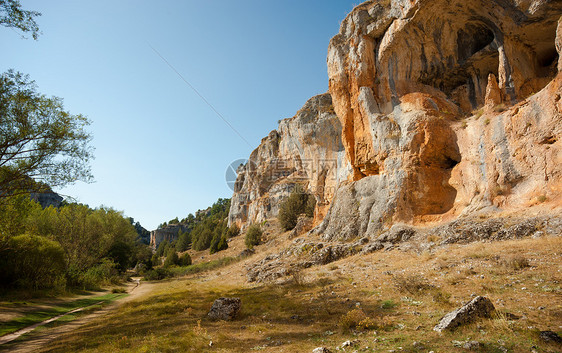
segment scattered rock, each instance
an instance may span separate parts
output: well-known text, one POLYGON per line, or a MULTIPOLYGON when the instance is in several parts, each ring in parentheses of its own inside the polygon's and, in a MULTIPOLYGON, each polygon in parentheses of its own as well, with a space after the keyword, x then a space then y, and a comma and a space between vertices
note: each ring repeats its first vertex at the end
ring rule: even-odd
POLYGON ((246 249, 242 251, 241 251, 239 255, 238 256, 239 258, 243 258, 248 257, 254 254, 255 254, 255 250, 251 249, 246 249))
POLYGON ((480 348, 481 346, 480 342, 476 341, 467 341, 463 346, 464 349, 472 350, 476 350, 480 348))
POLYGON ((358 345, 360 341, 358 340, 349 340, 342 343, 341 348, 352 347, 354 347, 358 345))
POLYGON ((539 337, 544 341, 549 343, 553 343, 562 344, 562 337, 561 337, 556 333, 552 331, 548 330, 546 331, 541 331, 539 337))
POLYGON ((228 298, 222 297, 215 300, 208 314, 209 318, 212 320, 224 320, 228 321, 233 320, 240 310, 241 308, 241 302, 240 298, 228 298))
POLYGON ((313 353, 331 353, 331 352, 328 348, 324 347, 317 347, 319 348, 315 348, 312 352, 313 353))
POLYGON ((444 330, 452 330, 459 326, 473 322, 478 318, 483 318, 490 317, 492 312, 495 310, 494 306, 489 299, 478 295, 477 297, 458 309, 445 315, 434 328, 435 331, 440 332, 444 330))

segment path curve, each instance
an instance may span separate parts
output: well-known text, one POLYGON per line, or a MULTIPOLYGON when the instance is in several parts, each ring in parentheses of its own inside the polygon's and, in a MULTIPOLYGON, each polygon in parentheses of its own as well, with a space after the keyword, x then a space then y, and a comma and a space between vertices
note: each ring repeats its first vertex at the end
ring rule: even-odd
POLYGON ((35 352, 52 340, 64 334, 72 331, 91 321, 112 311, 122 304, 136 298, 141 295, 150 291, 153 283, 141 283, 140 277, 133 279, 135 285, 128 291, 129 296, 119 299, 102 308, 101 309, 60 326, 48 329, 43 332, 35 332, 30 339, 11 344, 12 341, 23 335, 31 332, 36 328, 54 321, 65 315, 81 311, 101 303, 101 302, 73 310, 42 322, 22 329, 10 334, 0 337, 0 351, 6 350, 10 352, 19 353, 24 353, 35 352))

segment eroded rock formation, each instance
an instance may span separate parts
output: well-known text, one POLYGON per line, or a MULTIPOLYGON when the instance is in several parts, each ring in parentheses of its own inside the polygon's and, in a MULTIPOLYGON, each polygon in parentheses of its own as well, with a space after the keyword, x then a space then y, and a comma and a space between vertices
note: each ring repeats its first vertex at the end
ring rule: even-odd
POLYGON ((178 239, 179 232, 185 232, 189 231, 189 227, 187 225, 181 224, 170 224, 165 227, 154 230, 150 232, 150 246, 155 249, 156 249, 161 242, 167 240, 165 241, 171 242, 178 239))
POLYGON ((278 129, 271 132, 252 153, 246 165, 240 167, 232 198, 228 224, 237 224, 241 226, 262 221, 277 216, 281 201, 290 194, 296 184, 302 185, 304 190, 316 196, 317 205, 315 215, 317 222, 322 219, 327 211, 339 181, 347 179, 348 168, 341 140, 341 125, 333 110, 330 94, 322 94, 312 98, 291 118, 280 121, 278 129))
POLYGON ((562 121, 559 109, 560 80, 556 75, 560 41, 556 41, 556 29, 562 10, 562 3, 538 1, 369 1, 355 8, 342 23, 339 34, 332 39, 328 52, 328 70, 334 107, 343 127, 342 140, 353 171, 351 180, 338 189, 328 216, 317 231, 329 239, 343 239, 376 233, 396 222, 422 223, 442 221, 483 209, 525 207, 538 200, 558 202, 562 169, 559 139, 562 129, 562 121))
MULTIPOLYGON (((285 177, 267 181, 263 176, 274 170, 271 161, 280 156, 301 160, 330 155, 338 157, 337 169, 323 168, 339 176, 333 183, 335 192, 317 194, 319 205, 315 222, 323 221, 312 231, 327 240, 347 240, 359 237, 374 237, 398 222, 414 225, 438 225, 475 213, 501 210, 520 211, 538 204, 546 210, 559 210, 562 185, 562 157, 560 139, 562 132, 562 75, 558 74, 562 35, 559 24, 562 8, 561 1, 515 0, 472 1, 454 0, 382 0, 366 2, 356 7, 342 23, 339 33, 330 42, 327 60, 331 101, 342 130, 335 132, 334 114, 319 108, 306 108, 315 112, 283 121, 277 131, 272 132, 252 154, 251 161, 241 173, 234 196, 230 221, 240 223, 264 220, 277 214, 280 199, 286 195, 278 189, 291 179, 285 177), (322 148, 323 141, 330 140, 341 132, 342 147, 322 148), (330 122, 327 128, 310 116, 330 122)), ((322 178, 309 174, 304 178, 308 185, 328 185, 322 178)), ((304 107, 322 107, 317 96, 304 107)), ((300 173, 303 169, 296 163, 289 168, 290 173, 300 173)))

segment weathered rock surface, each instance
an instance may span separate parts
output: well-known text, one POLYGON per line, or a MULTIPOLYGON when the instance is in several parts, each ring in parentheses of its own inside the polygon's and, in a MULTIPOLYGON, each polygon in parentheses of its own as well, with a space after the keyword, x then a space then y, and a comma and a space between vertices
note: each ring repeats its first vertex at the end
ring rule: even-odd
POLYGON ((31 193, 30 195, 31 199, 39 203, 42 207, 42 208, 46 208, 52 206, 56 208, 60 207, 61 204, 63 200, 63 197, 56 193, 51 191, 52 192, 35 193, 31 193))
POLYGON ((316 199, 315 222, 317 223, 324 217, 337 186, 339 180, 347 178, 347 163, 341 140, 341 125, 333 110, 330 94, 323 94, 312 98, 291 118, 280 121, 278 129, 271 132, 252 153, 246 165, 240 167, 234 189, 229 216, 229 224, 237 224, 243 228, 246 224, 260 222, 277 216, 281 201, 289 195, 296 184, 302 185, 306 191, 314 195, 316 199))
POLYGON ((355 8, 342 23, 339 34, 332 39, 328 52, 328 69, 334 108, 343 126, 342 140, 353 171, 351 181, 338 189, 329 212, 319 230, 328 239, 344 239, 371 234, 396 222, 420 223, 439 222, 483 209, 526 207, 546 199, 559 205, 562 168, 559 138, 562 132, 562 118, 560 112, 561 78, 557 76, 558 49, 562 48, 558 23, 562 10, 562 3, 537 1, 464 1, 394 0, 389 2, 369 1, 355 8), (471 113, 478 108, 482 108, 475 116, 471 113))
POLYGON ((212 320, 222 320, 229 321, 234 319, 239 312, 241 308, 241 302, 240 298, 230 298, 222 297, 215 300, 207 316, 212 320))
POLYGON ((329 94, 314 97, 291 119, 283 120, 252 154, 250 161, 239 174, 228 222, 242 224, 277 216, 280 201, 289 193, 286 186, 300 182, 315 195, 318 203, 309 241, 298 239, 282 253, 270 256, 249 268, 248 279, 258 281, 272 280, 291 273, 291 268, 325 264, 355 254, 408 246, 434 234, 437 241, 422 246, 437 246, 452 243, 512 239, 530 236, 559 235, 561 230, 562 178, 562 77, 559 54, 562 50, 562 1, 474 0, 390 0, 366 2, 358 6, 346 17, 328 49, 329 94), (311 172, 306 170, 303 161, 337 159, 337 164, 316 163, 311 172), (282 169, 274 162, 280 159, 293 160, 282 169), (505 218, 506 213, 520 216, 505 218))
POLYGON ((460 326, 473 322, 479 318, 488 318, 495 310, 494 306, 489 299, 481 296, 480 295, 458 309, 445 315, 434 328, 435 331, 440 332, 447 330, 452 330, 460 326))
POLYGON ((304 233, 308 232, 312 227, 313 223, 311 218, 306 216, 305 214, 300 214, 297 220, 297 222, 295 227, 291 232, 291 236, 289 237, 293 238, 303 234, 304 233))
POLYGON ((162 228, 154 230, 150 232, 150 246, 155 249, 161 242, 165 240, 171 242, 177 240, 179 232, 185 232, 189 230, 189 226, 179 223, 181 224, 172 224, 162 228))

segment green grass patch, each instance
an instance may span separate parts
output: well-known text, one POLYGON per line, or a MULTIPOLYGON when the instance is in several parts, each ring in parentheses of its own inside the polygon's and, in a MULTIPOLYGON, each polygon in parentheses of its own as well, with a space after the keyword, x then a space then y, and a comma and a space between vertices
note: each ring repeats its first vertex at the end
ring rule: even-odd
POLYGON ((226 257, 206 262, 200 263, 184 267, 177 267, 169 269, 171 273, 174 277, 178 277, 193 274, 204 272, 217 269, 239 261, 240 259, 236 257, 226 257))
POLYGON ((78 308, 89 306, 102 302, 105 304, 109 303, 126 295, 121 293, 117 294, 112 293, 105 295, 80 299, 64 303, 57 304, 47 309, 40 309, 27 313, 23 316, 16 319, 5 322, 0 322, 0 336, 2 336, 19 330, 37 323, 39 323, 54 317, 68 312, 78 308))

